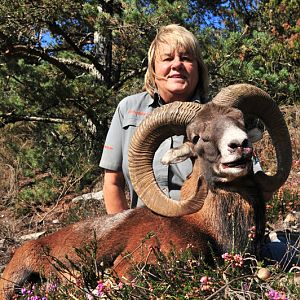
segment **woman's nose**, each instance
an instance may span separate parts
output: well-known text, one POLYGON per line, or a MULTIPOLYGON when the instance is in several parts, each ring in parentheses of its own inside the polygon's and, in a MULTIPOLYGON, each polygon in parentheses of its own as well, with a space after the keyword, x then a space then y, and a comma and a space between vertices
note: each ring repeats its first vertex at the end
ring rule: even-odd
POLYGON ((181 57, 175 57, 172 64, 172 68, 177 69, 177 68, 181 68, 183 65, 183 63, 181 59, 179 58, 181 57))

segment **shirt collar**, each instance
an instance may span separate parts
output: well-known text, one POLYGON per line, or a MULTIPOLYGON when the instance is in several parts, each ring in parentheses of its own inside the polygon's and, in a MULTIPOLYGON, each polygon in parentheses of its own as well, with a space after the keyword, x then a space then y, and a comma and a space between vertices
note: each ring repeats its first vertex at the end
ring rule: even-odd
MULTIPOLYGON (((161 97, 160 96, 158 92, 155 92, 153 98, 149 95, 149 103, 148 105, 153 107, 157 107, 161 106, 165 104, 161 97)), ((209 101, 206 99, 202 99, 200 95, 198 89, 195 94, 193 96, 189 102, 195 102, 201 104, 206 103, 209 101)))
POLYGON ((155 108, 163 105, 163 101, 161 99, 159 94, 157 93, 159 92, 155 92, 152 98, 148 93, 149 99, 148 107, 149 106, 151 106, 155 108))

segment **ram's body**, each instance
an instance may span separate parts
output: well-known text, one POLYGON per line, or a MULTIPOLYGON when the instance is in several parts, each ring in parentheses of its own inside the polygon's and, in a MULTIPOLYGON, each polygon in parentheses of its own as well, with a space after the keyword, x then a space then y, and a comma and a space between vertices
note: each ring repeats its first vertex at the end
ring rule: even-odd
MULTIPOLYGON (((133 182, 146 180, 135 187, 149 209, 145 207, 126 211, 116 215, 109 215, 76 223, 45 237, 26 243, 18 249, 2 275, 0 282, 0 299, 10 299, 16 287, 20 286, 27 280, 38 278, 37 274, 48 275, 54 271, 51 256, 66 263, 66 254, 70 260, 79 260, 73 248, 79 248, 92 241, 95 232, 97 243, 97 262, 113 267, 120 276, 129 274, 132 262, 140 262, 155 263, 155 257, 151 249, 158 247, 163 253, 168 253, 174 245, 179 252, 189 247, 195 255, 200 255, 210 261, 212 247, 215 254, 221 254, 230 250, 241 251, 247 246, 249 230, 255 226, 256 236, 249 250, 257 254, 264 233, 265 219, 265 202, 262 196, 264 190, 272 191, 263 185, 265 178, 261 181, 253 174, 251 158, 252 154, 252 147, 244 128, 242 113, 236 109, 208 104, 188 123, 187 130, 188 142, 178 149, 173 150, 165 155, 164 161, 170 163, 191 157, 194 162, 193 171, 181 189, 181 199, 179 203, 167 198, 158 188, 156 183, 146 184, 153 181, 151 163, 156 145, 147 159, 146 168, 143 170, 144 162, 139 165, 139 161, 129 160, 136 168, 132 175, 133 182), (131 252, 130 263, 123 255, 131 252), (160 206, 165 206, 167 211, 160 210, 160 206), (157 207, 152 203, 159 199, 157 207), (175 210, 168 210, 174 206, 175 210), (165 200, 170 202, 164 204, 165 200), (146 238, 151 233, 150 237, 146 238)), ((137 153, 144 152, 145 143, 139 140, 138 142, 133 141, 133 149, 128 157, 137 157, 137 153)), ((272 186, 278 187, 286 179, 287 175, 279 175, 285 177, 272 186)), ((287 144, 288 139, 281 142, 275 139, 276 144, 287 144)), ((152 122, 150 136, 153 137, 153 124, 152 122)), ((181 103, 174 107, 177 113, 181 103)), ((290 165, 283 171, 288 174, 290 165)), ((153 143, 158 143, 157 139, 153 138, 153 143)), ((164 114, 169 118, 170 112, 164 114)))
MULTIPOLYGON (((239 195, 230 193, 214 194, 210 193, 204 204, 203 209, 196 213, 180 217, 164 217, 156 214, 146 208, 133 209, 113 216, 105 216, 77 223, 69 226, 50 235, 26 243, 16 251, 12 260, 4 272, 3 277, 17 283, 21 287, 25 280, 31 279, 38 274, 42 273, 46 276, 55 271, 51 263, 51 255, 66 263, 66 254, 74 261, 78 260, 74 247, 79 248, 93 239, 93 231, 96 235, 98 247, 97 256, 98 263, 103 261, 108 265, 114 266, 119 275, 127 275, 128 268, 133 261, 150 263, 156 258, 151 255, 152 247, 158 247, 162 252, 168 253, 174 244, 178 251, 191 246, 192 252, 196 255, 204 255, 209 261, 211 253, 208 243, 216 250, 217 254, 224 253, 232 249, 234 244, 243 250, 245 248, 250 227, 254 225, 254 207, 260 203, 257 196, 248 201, 243 200, 239 195), (127 259, 122 260, 122 255, 132 251, 132 255, 129 265, 127 259), (145 239, 150 232, 154 234, 145 239), (236 236, 231 235, 234 230, 236 236), (233 225, 243 224, 238 226, 233 225)), ((8 287, 14 287, 8 283, 5 294, 9 294, 8 287)), ((264 219, 263 215, 259 219, 262 224, 264 219)), ((258 211, 263 212, 263 207, 258 211)))

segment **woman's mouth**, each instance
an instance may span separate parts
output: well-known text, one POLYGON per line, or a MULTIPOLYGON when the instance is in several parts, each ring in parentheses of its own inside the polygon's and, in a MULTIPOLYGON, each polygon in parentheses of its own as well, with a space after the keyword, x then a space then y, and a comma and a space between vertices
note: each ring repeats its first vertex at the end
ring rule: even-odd
POLYGON ((176 74, 169 76, 169 78, 176 79, 186 79, 185 76, 184 76, 180 74, 176 74))

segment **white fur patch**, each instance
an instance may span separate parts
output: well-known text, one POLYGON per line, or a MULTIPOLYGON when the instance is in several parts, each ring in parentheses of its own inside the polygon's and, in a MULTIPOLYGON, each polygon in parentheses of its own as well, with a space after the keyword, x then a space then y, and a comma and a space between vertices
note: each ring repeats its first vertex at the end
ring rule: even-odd
POLYGON ((222 158, 221 161, 223 163, 228 163, 235 160, 237 158, 237 154, 235 150, 234 152, 229 146, 230 144, 234 144, 241 145, 245 139, 248 139, 247 134, 242 130, 236 126, 232 124, 225 123, 224 126, 228 128, 226 128, 222 137, 220 140, 219 145, 219 149, 221 153, 222 158))
POLYGON ((214 166, 214 170, 219 176, 219 181, 228 182, 232 181, 237 177, 243 176, 247 174, 249 170, 249 166, 246 164, 229 167, 228 164, 238 160, 242 157, 242 153, 245 149, 245 146, 249 149, 245 151, 250 151, 251 143, 248 138, 247 134, 241 129, 231 122, 226 122, 222 125, 224 126, 224 131, 223 135, 220 140, 218 145, 221 156, 220 163, 214 166), (246 139, 247 141, 247 145, 242 145, 246 139))
MULTIPOLYGON (((84 227, 86 224, 86 222, 90 222, 90 227, 94 230, 97 236, 97 238, 100 238, 108 234, 114 229, 123 223, 125 227, 126 225, 126 219, 132 214, 134 210, 130 209, 114 215, 105 215, 101 217, 93 219, 94 220, 88 220, 80 224, 84 227)), ((80 227, 75 227, 80 231, 81 229, 80 227)), ((93 234, 91 231, 91 235, 93 234)))

